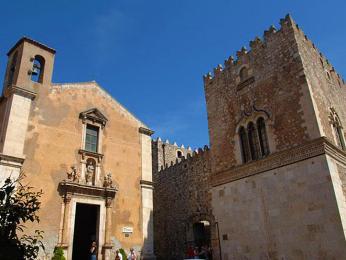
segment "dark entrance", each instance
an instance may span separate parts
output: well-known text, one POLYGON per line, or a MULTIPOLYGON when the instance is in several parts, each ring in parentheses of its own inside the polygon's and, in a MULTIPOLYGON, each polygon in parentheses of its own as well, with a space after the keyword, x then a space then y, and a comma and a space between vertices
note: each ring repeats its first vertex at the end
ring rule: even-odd
POLYGON ((72 258, 77 260, 81 259, 90 259, 90 248, 92 241, 96 241, 98 244, 98 234, 99 212, 99 206, 97 205, 77 203, 76 208, 75 222, 73 244, 73 251, 72 258))
POLYGON ((210 227, 209 222, 205 221, 201 221, 193 224, 193 229, 194 239, 195 245, 200 247, 201 246, 208 245, 209 247, 210 243, 211 234, 210 231, 210 227))

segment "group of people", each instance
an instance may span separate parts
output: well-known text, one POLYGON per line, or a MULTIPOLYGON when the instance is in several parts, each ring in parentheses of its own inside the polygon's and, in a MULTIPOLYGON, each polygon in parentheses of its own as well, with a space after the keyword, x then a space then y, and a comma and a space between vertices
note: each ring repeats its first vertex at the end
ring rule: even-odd
POLYGON ((210 247, 206 245, 205 245, 201 247, 197 247, 197 246, 193 248, 192 246, 189 246, 186 254, 188 258, 193 259, 199 259, 212 260, 212 252, 210 247))
MULTIPOLYGON (((96 260, 97 258, 97 245, 96 241, 93 241, 91 245, 90 252, 90 260, 96 260)), ((127 257, 128 260, 137 260, 137 256, 134 249, 132 248, 130 248, 130 252, 127 257)), ((116 260, 123 260, 122 254, 121 254, 119 250, 116 250, 115 259, 116 260)))

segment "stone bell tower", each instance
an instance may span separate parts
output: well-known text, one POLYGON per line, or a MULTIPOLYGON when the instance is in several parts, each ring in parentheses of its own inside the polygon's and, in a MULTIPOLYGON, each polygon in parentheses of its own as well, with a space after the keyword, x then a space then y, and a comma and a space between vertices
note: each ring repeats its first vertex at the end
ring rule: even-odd
POLYGON ((55 51, 52 49, 40 43, 23 36, 8 52, 8 62, 3 87, 3 91, 0 100, 0 181, 10 175, 14 176, 18 175, 25 158, 23 153, 24 145, 32 103, 39 91, 43 87, 49 87, 51 83, 55 51))

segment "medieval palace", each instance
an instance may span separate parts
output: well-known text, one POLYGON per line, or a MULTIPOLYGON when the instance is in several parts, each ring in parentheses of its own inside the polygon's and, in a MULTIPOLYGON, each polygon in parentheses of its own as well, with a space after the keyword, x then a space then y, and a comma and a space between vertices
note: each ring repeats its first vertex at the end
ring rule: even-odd
MULTIPOLYGON (((99 247, 97 259, 114 259, 115 250, 135 248, 142 259, 185 259, 188 248, 206 246, 211 249, 213 260, 252 259, 346 259, 346 144, 345 140, 346 114, 346 84, 334 68, 288 14, 280 23, 280 30, 272 26, 262 36, 250 41, 250 49, 242 48, 236 53, 236 58, 231 57, 203 77, 209 129, 209 146, 196 150, 151 137, 154 132, 121 105, 95 82, 53 84, 52 79, 55 50, 41 43, 25 37, 19 40, 8 52, 8 62, 0 105, 0 181, 24 171, 32 186, 43 191, 39 230, 43 230, 46 252, 41 252, 41 259, 51 259, 54 247, 61 247, 67 259, 86 259, 90 242, 95 240, 99 247)), ((29 226, 29 230, 35 230, 38 226, 29 226)))

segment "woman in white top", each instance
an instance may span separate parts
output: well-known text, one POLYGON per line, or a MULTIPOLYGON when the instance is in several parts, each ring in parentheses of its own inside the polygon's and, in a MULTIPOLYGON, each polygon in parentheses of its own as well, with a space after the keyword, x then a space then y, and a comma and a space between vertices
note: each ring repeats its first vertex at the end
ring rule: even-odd
POLYGON ((132 249, 131 247, 130 252, 127 258, 129 260, 137 260, 137 257, 133 248, 132 249))

